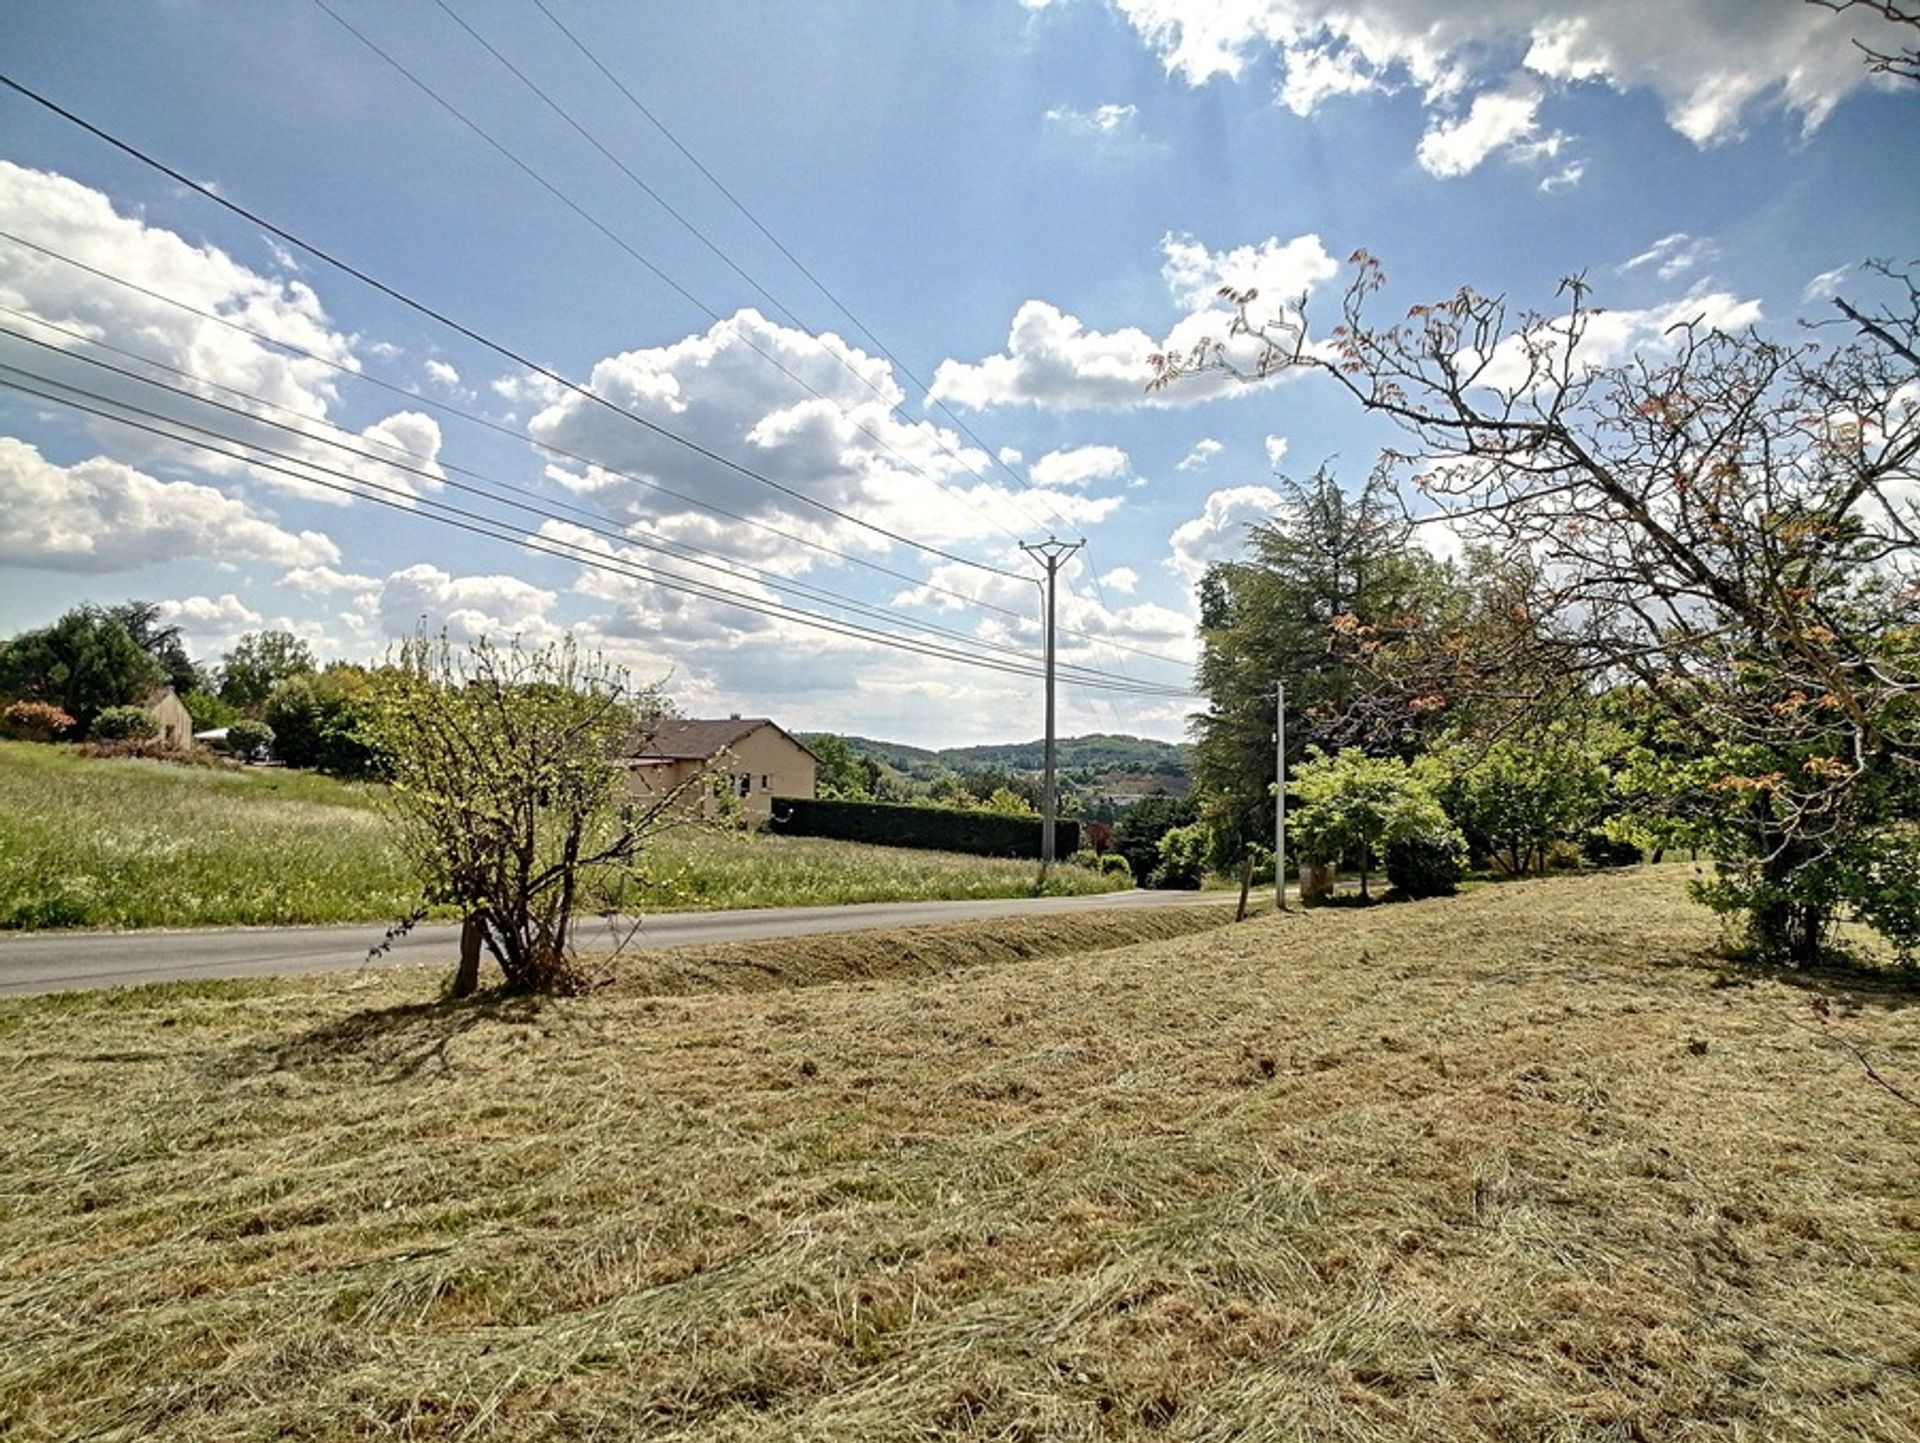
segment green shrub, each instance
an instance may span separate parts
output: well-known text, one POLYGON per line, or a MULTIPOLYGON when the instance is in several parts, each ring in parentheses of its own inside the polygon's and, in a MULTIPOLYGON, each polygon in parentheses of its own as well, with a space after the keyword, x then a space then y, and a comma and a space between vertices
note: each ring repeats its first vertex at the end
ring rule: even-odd
POLYGON ((1174 890, 1198 890, 1205 878, 1212 841, 1210 830, 1205 823, 1196 822, 1167 830, 1159 840, 1159 861, 1150 876, 1148 885, 1156 888, 1174 890))
POLYGON ((72 730, 77 725, 73 717, 53 704, 22 699, 7 705, 0 715, 0 733, 10 739, 42 743, 50 741, 56 736, 72 730))
POLYGON ((1103 876, 1123 877, 1131 881, 1133 877, 1132 868, 1124 856, 1117 853, 1105 853, 1098 856, 1098 869, 1103 876))
POLYGON ((1454 895, 1465 870, 1466 845, 1458 830, 1449 828, 1395 840, 1387 845, 1384 861, 1385 872, 1392 887, 1404 896, 1418 898, 1454 895))
POLYGON ((109 742, 150 740, 158 736, 160 728, 157 721, 143 708, 136 706, 116 706, 104 709, 95 716, 89 735, 95 740, 109 742))
POLYGON ((226 747, 231 754, 243 760, 252 760, 265 753, 273 744, 275 735, 273 729, 264 722, 243 719, 232 724, 227 730, 226 747))

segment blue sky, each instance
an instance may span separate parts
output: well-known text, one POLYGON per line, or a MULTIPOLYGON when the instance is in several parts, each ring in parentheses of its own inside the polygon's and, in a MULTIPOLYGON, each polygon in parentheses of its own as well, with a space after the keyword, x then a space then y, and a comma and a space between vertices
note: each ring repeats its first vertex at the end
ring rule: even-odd
MULTIPOLYGON (((665 686, 689 712, 770 714, 788 725, 947 745, 1039 734, 1037 593, 1020 539, 1086 537, 1064 576, 1062 660, 1124 686, 1185 687, 1192 655, 1192 579, 1273 505, 1273 475, 1333 463, 1356 482, 1390 434, 1312 376, 1252 388, 1202 380, 1150 399, 1141 386, 1148 351, 1219 330, 1218 284, 1256 284, 1328 323, 1356 247, 1383 258, 1395 307, 1473 287, 1549 307, 1559 277, 1581 271, 1612 314, 1604 344, 1621 356, 1690 316, 1781 331, 1823 311, 1865 258, 1914 254, 1920 89, 1873 82, 1850 41, 1878 22, 1785 0, 1363 0, 965 0, 673 6, 466 0, 398 7, 361 0, 87 7, 19 0, 0 13, 0 67, 14 79, 508 349, 770 482, 731 470, 378 294, 15 95, 0 94, 0 231, 0 318, 0 380, 30 372, 217 433, 282 451, 218 455, 36 397, 0 390, 0 633, 43 623, 78 601, 159 600, 209 660, 247 629, 292 628, 324 658, 372 659, 417 627, 579 640, 665 686), (915 637, 946 655, 896 650, 845 633, 862 626, 915 637), (481 513, 493 538, 434 523, 436 504, 481 513), (565 109, 603 153, 461 26, 462 21, 565 109), (555 17, 672 135, 655 126, 555 23, 555 17), (428 98, 349 25, 467 117, 428 98), (80 357, 166 380, 158 391, 80 357), (706 590, 661 587, 655 565, 706 590), (837 619, 821 631, 783 607, 837 619)), ((1061 728, 1180 736, 1192 699, 1064 686, 1061 728)))

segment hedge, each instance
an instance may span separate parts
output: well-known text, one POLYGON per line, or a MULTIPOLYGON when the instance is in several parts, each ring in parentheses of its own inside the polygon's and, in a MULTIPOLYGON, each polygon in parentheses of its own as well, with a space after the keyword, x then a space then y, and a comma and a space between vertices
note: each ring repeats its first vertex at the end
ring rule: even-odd
MULTIPOLYGON (((1041 819, 975 811, 821 799, 775 799, 768 829, 786 835, 819 837, 898 847, 930 849, 990 856, 1038 859, 1041 848, 1041 819)), ((1066 858, 1079 848, 1079 823, 1065 820, 1056 822, 1056 858, 1066 858)))

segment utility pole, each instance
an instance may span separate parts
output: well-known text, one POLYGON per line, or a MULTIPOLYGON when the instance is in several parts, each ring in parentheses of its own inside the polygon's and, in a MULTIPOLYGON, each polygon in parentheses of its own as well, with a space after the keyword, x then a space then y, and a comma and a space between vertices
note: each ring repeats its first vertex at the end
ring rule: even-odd
POLYGON ((1063 542, 1050 535, 1044 544, 1019 543, 1022 550, 1041 559, 1046 568, 1045 609, 1045 734, 1041 861, 1043 869, 1055 862, 1055 838, 1057 811, 1055 718, 1055 629, 1057 572, 1064 560, 1085 545, 1085 541, 1063 542))
POLYGON ((1276 698, 1277 702, 1275 736, 1276 748, 1275 825, 1276 908, 1280 911, 1287 911, 1285 888, 1285 791, 1286 787, 1285 744, 1285 695, 1284 680, 1276 680, 1276 698))

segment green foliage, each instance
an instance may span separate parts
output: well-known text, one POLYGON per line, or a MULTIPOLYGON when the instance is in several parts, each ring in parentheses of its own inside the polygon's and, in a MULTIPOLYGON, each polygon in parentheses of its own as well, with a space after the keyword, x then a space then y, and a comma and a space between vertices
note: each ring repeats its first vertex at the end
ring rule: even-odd
POLYGON ((274 729, 265 722, 242 718, 227 729, 226 748, 235 757, 243 761, 258 760, 275 746, 276 736, 274 729))
POLYGON ((317 674, 292 676, 277 686, 263 709, 263 718, 275 731, 275 755, 288 765, 322 771, 341 777, 364 778, 377 774, 378 759, 366 733, 374 712, 374 681, 363 668, 338 663, 317 674))
POLYGON ((245 714, 238 708, 225 701, 215 692, 200 689, 179 694, 179 698, 188 711, 197 732, 231 726, 235 722, 243 719, 245 714))
POLYGON ((816 758, 816 794, 830 799, 860 801, 873 800, 880 775, 880 764, 857 754, 844 738, 831 733, 809 734, 804 743, 816 758))
POLYGON ((1123 812, 1113 829, 1112 844, 1115 852, 1126 860, 1133 875, 1140 884, 1147 885, 1159 863, 1159 842, 1168 830, 1195 822, 1200 814, 1198 798, 1157 795, 1141 799, 1123 812))
POLYGON ((999 815, 1021 817, 1030 817, 1036 815, 1036 807, 1027 797, 1007 786, 1002 786, 994 789, 981 804, 981 809, 999 815))
POLYGON ((124 705, 104 709, 96 715, 89 730, 89 735, 93 740, 111 742, 150 740, 158 736, 160 728, 157 722, 142 706, 124 705))
POLYGON ((74 718, 77 730, 88 731, 99 712, 111 707, 137 705, 165 679, 159 664, 138 645, 122 623, 97 606, 82 606, 68 612, 51 626, 21 634, 0 648, 0 697, 50 703, 74 718))
POLYGON ((444 638, 411 640, 376 689, 368 733, 391 772, 391 808, 429 901, 452 904, 477 931, 514 991, 559 990, 575 985, 573 926, 584 890, 615 905, 639 881, 644 844, 652 834, 688 816, 686 787, 637 804, 618 760, 635 753, 662 706, 654 691, 632 692, 620 671, 580 656, 570 642, 532 651, 480 641, 458 652, 444 638))
POLYGON ((202 671, 186 653, 178 625, 162 625, 162 610, 158 604, 134 600, 104 609, 106 615, 121 623, 135 643, 153 658, 164 674, 165 682, 181 695, 203 688, 206 679, 202 671))
POLYGON ((257 715, 277 686, 290 677, 315 672, 316 662, 307 644, 286 631, 270 630, 243 635, 223 658, 219 694, 223 700, 249 714, 257 715))
POLYGON ((1595 825, 1608 798, 1608 773, 1594 745, 1564 725, 1545 728, 1524 742, 1499 741, 1489 746, 1455 745, 1429 755, 1421 768, 1450 818, 1459 828, 1473 854, 1487 858, 1509 875, 1545 871, 1553 842, 1578 839, 1595 825))
POLYGON ((1196 890, 1201 887, 1207 874, 1214 845, 1214 833, 1204 821, 1169 828, 1161 835, 1158 845, 1158 860, 1147 884, 1153 887, 1172 890, 1196 890))
POLYGON ((1342 863, 1356 867, 1361 873, 1363 897, 1368 894, 1368 878, 1385 849, 1401 840, 1457 836, 1440 803, 1405 760, 1370 756, 1353 747, 1330 756, 1316 747, 1293 773, 1289 791, 1296 804, 1289 807, 1289 834, 1303 857, 1318 862, 1342 863))
POLYGON ((45 743, 76 728, 74 718, 50 703, 34 701, 17 701, 8 704, 0 713, 0 734, 9 739, 45 743))
MULTIPOLYGON (((1039 858, 1042 824, 1036 816, 997 813, 974 809, 905 806, 896 804, 796 799, 780 801, 769 823, 769 830, 782 835, 823 837, 888 846, 971 853, 985 856, 1039 858)), ((1079 827, 1068 819, 1056 823, 1056 853, 1070 854, 1078 848, 1079 827)))
POLYGON ((1411 899, 1454 895, 1466 871, 1467 845, 1457 829, 1448 828, 1440 832, 1404 837, 1389 843, 1385 851, 1385 870, 1389 883, 1396 891, 1411 899))

